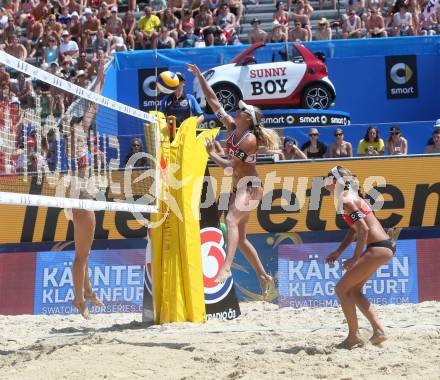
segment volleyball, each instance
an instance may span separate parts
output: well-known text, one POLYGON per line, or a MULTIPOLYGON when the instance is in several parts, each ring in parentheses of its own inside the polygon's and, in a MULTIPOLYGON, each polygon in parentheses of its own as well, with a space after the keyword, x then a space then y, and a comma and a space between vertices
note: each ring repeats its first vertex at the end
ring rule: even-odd
POLYGON ((165 71, 161 73, 160 73, 157 79, 156 85, 158 90, 163 93, 166 94, 170 94, 176 91, 177 88, 179 84, 179 79, 176 73, 169 71, 165 71))

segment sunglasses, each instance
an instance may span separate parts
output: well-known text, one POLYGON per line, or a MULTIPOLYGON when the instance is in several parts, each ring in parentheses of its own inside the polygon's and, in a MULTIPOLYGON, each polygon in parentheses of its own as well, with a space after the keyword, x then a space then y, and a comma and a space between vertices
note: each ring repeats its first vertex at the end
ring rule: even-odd
POLYGON ((140 144, 132 144, 132 147, 140 147, 140 144))
POLYGON ((340 137, 338 136, 343 136, 343 133, 336 133, 335 136, 340 137))
POLYGON ((394 135, 400 135, 400 132, 392 132, 389 134, 394 135))
POLYGON ((314 136, 318 136, 320 135, 316 133, 312 133, 308 135, 311 137, 314 136))

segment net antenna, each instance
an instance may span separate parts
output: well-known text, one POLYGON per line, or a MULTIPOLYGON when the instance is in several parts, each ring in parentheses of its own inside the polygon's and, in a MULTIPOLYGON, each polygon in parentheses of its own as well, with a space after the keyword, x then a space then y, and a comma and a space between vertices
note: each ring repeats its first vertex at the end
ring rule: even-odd
POLYGON ((85 73, 80 71, 68 79, 69 71, 50 73, 6 53, 0 50, 0 64, 10 76, 9 92, 2 91, 0 102, 0 204, 120 211, 136 213, 157 213, 157 201, 159 169, 157 157, 158 151, 158 130, 156 117, 132 107, 101 95, 105 74, 97 69, 92 81, 85 73), (17 99, 12 88, 24 88, 30 88, 28 95, 17 99), (130 134, 121 135, 118 130, 121 124, 130 134), (144 127, 153 143, 146 145, 144 127))

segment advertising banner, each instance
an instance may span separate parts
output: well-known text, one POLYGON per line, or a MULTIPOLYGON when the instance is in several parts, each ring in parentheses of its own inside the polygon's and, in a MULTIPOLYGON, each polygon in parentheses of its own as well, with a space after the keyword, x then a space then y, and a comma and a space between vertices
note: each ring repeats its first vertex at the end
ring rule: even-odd
MULTIPOLYGON (((335 286, 343 275, 342 262, 352 256, 355 246, 354 242, 335 264, 325 264, 325 257, 338 247, 340 243, 316 243, 314 244, 290 244, 280 245, 279 252, 279 305, 285 307, 312 307, 337 306, 338 302, 335 292, 335 286)), ((397 242, 397 248, 395 257, 379 269, 371 279, 367 281, 363 288, 363 292, 372 303, 381 304, 418 303, 418 286, 416 240, 409 240, 397 242)))
POLYGON ((400 56, 385 56, 387 95, 387 99, 418 98, 417 64, 417 59, 416 55, 404 55, 400 56))
POLYGON ((36 254, 33 252, 22 252, 18 253, 0 253, 0 315, 9 315, 32 314, 33 310, 35 279, 35 274, 36 254))
MULTIPOLYGON (((350 124, 350 116, 348 113, 344 112, 325 110, 262 110, 262 122, 265 127, 278 128, 296 126, 346 126, 350 124)), ((213 115, 205 115, 205 121, 199 127, 206 128, 223 127, 223 124, 213 115)))
MULTIPOLYGON (((96 293, 98 298, 106 305, 102 307, 91 307, 92 313, 119 313, 142 312, 145 249, 134 250, 115 250, 93 251, 89 259, 89 271, 92 288, 96 293)), ((74 251, 68 251, 60 252, 50 251, 48 252, 37 252, 35 278, 34 314, 69 314, 77 312, 71 303, 74 297, 72 273, 72 265, 74 258, 74 251)))
MULTIPOLYGON (((395 156, 366 159, 346 160, 326 160, 285 162, 257 165, 257 170, 264 185, 264 197, 258 208, 252 211, 247 228, 250 234, 286 232, 335 231, 347 228, 340 215, 336 214, 333 197, 322 186, 322 179, 335 164, 345 166, 358 176, 363 190, 376 198, 381 194, 383 198, 374 206, 377 216, 384 227, 430 227, 440 225, 440 182, 433 174, 433 170, 440 167, 440 156, 395 156)), ((0 205, 1 214, 0 223, 0 243, 11 243, 73 240, 73 226, 66 218, 62 209, 0 205)), ((146 238, 147 228, 139 223, 132 214, 125 212, 97 212, 95 239, 146 238)), ((212 167, 210 173, 215 199, 224 198, 227 194, 221 192, 222 184, 230 183, 231 178, 224 175, 222 168, 212 167)), ((220 214, 224 213, 227 207, 226 202, 219 202, 218 207, 220 214)), ((18 178, 15 186, 22 186, 23 178, 18 178)), ((114 181, 118 181, 118 175, 114 172, 113 177, 114 181)), ((46 186, 44 177, 42 187, 46 186)))

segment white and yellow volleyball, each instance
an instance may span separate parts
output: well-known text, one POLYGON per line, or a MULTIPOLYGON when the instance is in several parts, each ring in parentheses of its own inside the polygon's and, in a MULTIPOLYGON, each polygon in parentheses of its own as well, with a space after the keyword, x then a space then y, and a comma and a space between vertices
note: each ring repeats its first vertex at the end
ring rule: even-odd
POLYGON ((170 94, 176 91, 177 88, 179 84, 179 79, 175 72, 168 71, 164 71, 158 75, 157 81, 156 83, 157 89, 161 92, 165 94, 170 94))

